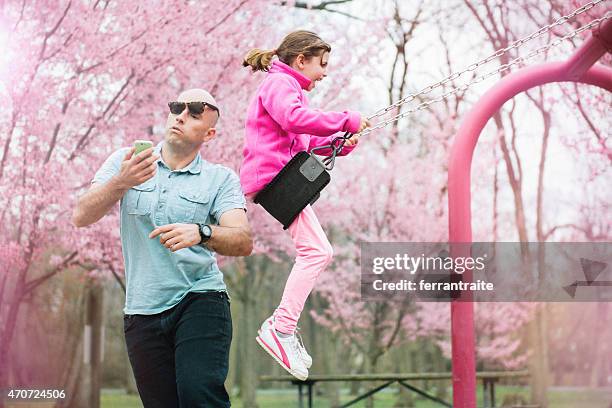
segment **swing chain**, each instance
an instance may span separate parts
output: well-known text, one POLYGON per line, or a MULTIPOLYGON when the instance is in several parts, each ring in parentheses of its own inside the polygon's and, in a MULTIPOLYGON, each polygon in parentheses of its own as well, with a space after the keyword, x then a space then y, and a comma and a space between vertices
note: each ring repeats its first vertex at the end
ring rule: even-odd
MULTIPOLYGON (((418 105, 388 119, 377 123, 373 126, 364 130, 359 134, 362 136, 370 133, 375 130, 380 129, 411 114, 422 110, 435 103, 440 102, 461 91, 465 91, 473 85, 481 82, 494 75, 505 71, 516 65, 527 61, 545 52, 551 48, 558 46, 560 43, 594 27, 604 21, 612 17, 612 12, 608 12, 602 17, 594 20, 587 24, 560 38, 534 50, 527 55, 515 58, 507 63, 460 86, 453 88, 436 98, 423 102, 418 105)), ((381 116, 389 111, 415 99, 420 96, 457 78, 466 72, 473 71, 480 66, 494 58, 503 54, 509 49, 519 47, 513 45, 521 41, 520 45, 528 39, 523 39, 524 41, 519 40, 512 45, 495 53, 481 61, 470 65, 467 69, 453 74, 439 82, 431 85, 416 93, 409 95, 386 108, 369 117, 369 119, 381 116)), ((583 11, 587 10, 603 0, 598 0, 582 7, 570 15, 562 17, 552 24, 537 31, 538 33, 546 28, 550 29, 561 20, 565 21, 574 15, 581 14, 577 11, 584 9, 583 11)))
MULTIPOLYGON (((382 128, 411 114, 425 109, 435 103, 440 102, 457 93, 468 89, 473 85, 479 83, 492 76, 505 71, 518 64, 523 63, 537 56, 558 45, 564 41, 594 27, 604 21, 612 17, 612 13, 608 12, 603 17, 594 20, 570 33, 532 51, 527 55, 518 57, 485 74, 481 75, 462 85, 451 89, 436 98, 421 103, 405 111, 386 120, 377 123, 373 126, 362 131, 359 135, 363 136, 375 130, 382 128)), ((467 72, 472 72, 490 61, 503 55, 510 50, 518 48, 523 44, 549 31, 553 28, 564 23, 575 16, 586 11, 605 0, 595 0, 577 9, 571 14, 561 17, 551 24, 542 28, 528 36, 514 42, 507 47, 499 50, 482 60, 472 64, 462 71, 457 72, 438 82, 424 88, 415 94, 411 94, 404 98, 370 116, 368 120, 381 116, 393 109, 405 104, 421 96, 458 78, 467 72)), ((347 140, 353 136, 349 131, 342 136, 334 138, 329 145, 317 147, 311 150, 312 155, 318 150, 331 149, 331 153, 322 159, 322 163, 327 170, 332 170, 337 156, 342 150, 347 140)))
POLYGON ((484 59, 470 65, 463 70, 452 74, 440 81, 430 85, 413 94, 410 94, 385 108, 381 109, 372 115, 368 117, 368 120, 384 115, 391 110, 416 99, 417 97, 428 93, 435 89, 444 85, 460 77, 464 74, 469 72, 473 72, 481 66, 505 54, 512 49, 517 49, 522 45, 548 32, 554 28, 565 23, 572 18, 589 10, 596 5, 607 0, 594 0, 573 11, 572 13, 561 17, 552 23, 543 27, 529 35, 513 42, 508 46, 498 50, 484 59))

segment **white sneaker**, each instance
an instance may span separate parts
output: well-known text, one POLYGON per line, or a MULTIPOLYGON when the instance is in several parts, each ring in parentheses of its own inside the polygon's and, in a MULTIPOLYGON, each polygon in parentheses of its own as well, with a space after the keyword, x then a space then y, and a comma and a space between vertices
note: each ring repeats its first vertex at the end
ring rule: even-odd
POLYGON ((273 318, 268 318, 262 325, 258 333, 256 340, 260 346, 282 366, 285 370, 298 379, 303 381, 308 378, 308 370, 302 358, 302 354, 300 350, 300 346, 296 335, 294 334, 288 337, 284 337, 278 336, 274 327, 274 323, 273 318))
MULTIPOLYGON (((298 339, 298 343, 300 350, 300 354, 303 361, 307 369, 311 367, 313 362, 312 358, 307 351, 303 343, 303 340, 300 331, 299 327, 297 327, 296 332, 298 339)), ((262 325, 262 327, 274 327, 274 316, 270 316, 262 325)), ((261 330, 262 329, 258 330, 258 334, 261 335, 261 330)))
POLYGON ((308 353, 303 343, 303 340, 301 335, 299 332, 299 328, 296 329, 296 334, 298 338, 298 344, 300 349, 300 353, 303 361, 306 367, 306 368, 310 369, 310 366, 311 368, 313 362, 312 358, 308 353))

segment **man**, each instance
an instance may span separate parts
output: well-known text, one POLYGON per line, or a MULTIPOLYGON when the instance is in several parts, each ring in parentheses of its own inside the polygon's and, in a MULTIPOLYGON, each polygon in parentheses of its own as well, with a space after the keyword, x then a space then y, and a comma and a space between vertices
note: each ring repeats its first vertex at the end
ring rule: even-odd
POLYGON ((126 286, 124 329, 128 352, 140 396, 145 407, 230 407, 230 402, 224 384, 227 375, 232 329, 229 301, 222 275, 216 262, 214 252, 229 256, 248 256, 252 250, 252 236, 245 212, 245 200, 236 174, 230 169, 204 161, 199 152, 201 145, 216 137, 215 127, 219 114, 216 102, 208 92, 200 89, 193 89, 181 93, 175 102, 171 102, 163 142, 138 154, 131 148, 120 149, 109 157, 95 175, 91 189, 80 198, 73 215, 73 223, 80 228, 100 220, 120 199, 121 241, 125 264, 126 286))

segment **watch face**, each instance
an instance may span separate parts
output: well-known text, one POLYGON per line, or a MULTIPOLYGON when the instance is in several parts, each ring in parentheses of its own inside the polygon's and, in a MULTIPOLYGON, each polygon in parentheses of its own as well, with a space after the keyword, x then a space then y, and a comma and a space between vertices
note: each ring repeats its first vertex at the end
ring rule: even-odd
POLYGON ((200 224, 199 226, 200 232, 201 238, 202 236, 202 241, 205 242, 211 237, 212 233, 212 228, 208 225, 204 224, 200 224))

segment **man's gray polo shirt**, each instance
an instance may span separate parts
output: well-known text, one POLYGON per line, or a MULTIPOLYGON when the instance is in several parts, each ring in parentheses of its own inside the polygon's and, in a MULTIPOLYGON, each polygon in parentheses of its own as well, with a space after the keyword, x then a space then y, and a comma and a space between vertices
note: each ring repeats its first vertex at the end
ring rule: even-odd
MULTIPOLYGON (((226 291, 222 273, 219 269, 213 252, 199 245, 172 252, 161 244, 158 237, 151 239, 147 237, 155 227, 175 223, 200 223, 217 224, 222 214, 230 209, 246 209, 246 204, 237 175, 229 168, 207 162, 198 153, 195 159, 183 169, 172 171, 159 157, 157 173, 153 178, 129 190, 120 201, 120 228, 122 249, 125 263, 126 297, 125 314, 155 314, 173 307, 189 292, 226 291)), ((130 148, 124 148, 112 153, 95 175, 91 183, 105 183, 120 171, 121 162, 130 148)), ((160 156, 164 142, 160 142, 154 150, 160 156)))

